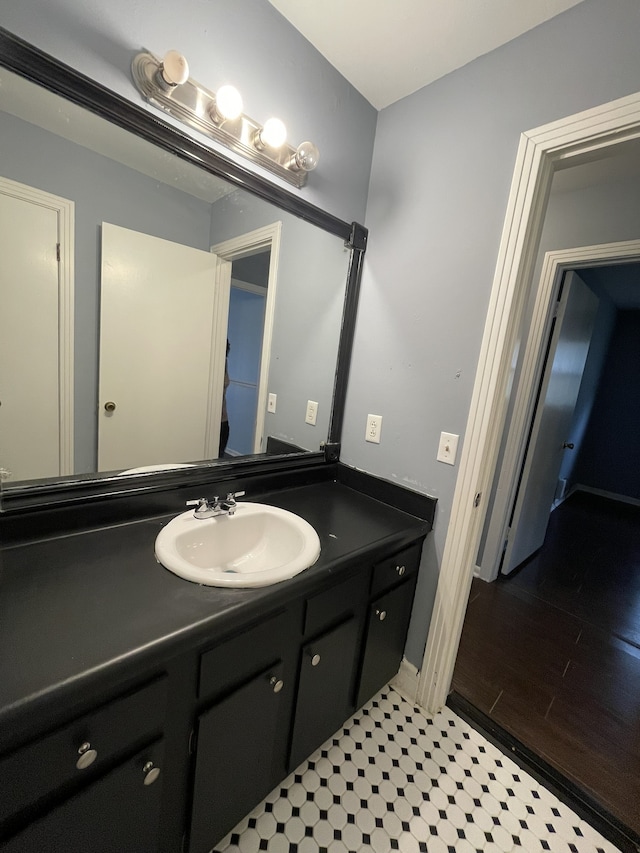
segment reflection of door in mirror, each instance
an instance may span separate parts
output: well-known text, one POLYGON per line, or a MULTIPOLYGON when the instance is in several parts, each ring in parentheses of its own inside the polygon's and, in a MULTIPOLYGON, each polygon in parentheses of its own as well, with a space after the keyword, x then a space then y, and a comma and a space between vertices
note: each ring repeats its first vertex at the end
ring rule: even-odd
POLYGON ((65 338, 72 312, 71 288, 65 290, 65 276, 61 268, 61 246, 69 250, 70 236, 68 227, 73 218, 73 203, 20 183, 0 178, 0 388, 0 433, 2 437, 1 479, 14 481, 54 476, 71 472, 71 401, 67 399, 71 384, 69 353, 70 341, 65 338))
POLYGON ((229 384, 226 397, 230 428, 230 437, 227 453, 232 456, 243 455, 260 452, 262 436, 257 434, 257 421, 259 392, 270 252, 264 252, 233 262, 227 335, 230 343, 229 364, 229 384))
POLYGON ((102 257, 98 451, 100 471, 115 470, 140 465, 186 462, 215 457, 219 431, 225 342, 221 342, 214 316, 222 274, 230 275, 231 264, 220 261, 215 254, 106 223, 102 227, 102 257))

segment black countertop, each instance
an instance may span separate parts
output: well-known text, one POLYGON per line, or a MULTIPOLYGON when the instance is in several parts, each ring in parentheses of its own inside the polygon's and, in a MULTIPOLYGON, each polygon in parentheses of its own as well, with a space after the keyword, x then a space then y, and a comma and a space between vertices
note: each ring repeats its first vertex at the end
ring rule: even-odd
POLYGON ((333 573, 346 570, 365 554, 373 560, 426 534, 432 528, 429 522, 398 510, 338 482, 325 482, 263 494, 254 499, 293 511, 315 526, 321 542, 321 554, 316 565, 287 581, 257 589, 228 589, 201 586, 177 577, 156 563, 153 544, 161 527, 182 509, 171 514, 8 546, 0 549, 0 734, 11 728, 21 715, 42 713, 58 705, 79 702, 101 680, 121 680, 195 645, 212 641, 300 596, 311 592, 333 573))

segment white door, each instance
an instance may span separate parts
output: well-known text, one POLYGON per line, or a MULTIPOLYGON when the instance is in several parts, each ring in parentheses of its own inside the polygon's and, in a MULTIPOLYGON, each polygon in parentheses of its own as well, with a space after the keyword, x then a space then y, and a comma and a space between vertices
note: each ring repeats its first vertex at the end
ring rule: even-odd
POLYGON ((217 455, 209 449, 217 446, 219 435, 225 344, 213 315, 216 308, 216 289, 223 265, 228 276, 231 268, 211 253, 105 223, 102 227, 102 281, 101 304, 98 465, 100 471, 126 469, 140 466, 195 461, 217 455))
POLYGON ((541 386, 540 398, 534 418, 529 448, 524 462, 522 476, 515 502, 511 529, 505 552, 502 572, 507 575, 543 545, 564 452, 572 452, 563 445, 571 441, 568 433, 576 403, 597 311, 598 299, 573 271, 565 274, 563 289, 541 386))
POLYGON ((59 330, 59 274, 57 257, 58 215, 54 209, 0 192, 0 467, 7 472, 6 479, 16 481, 60 475, 59 364, 58 338, 59 330))

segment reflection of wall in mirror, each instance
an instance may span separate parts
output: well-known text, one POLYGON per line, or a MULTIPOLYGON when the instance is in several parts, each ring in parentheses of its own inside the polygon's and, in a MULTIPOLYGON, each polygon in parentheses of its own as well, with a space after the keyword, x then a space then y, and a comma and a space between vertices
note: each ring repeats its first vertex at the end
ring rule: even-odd
POLYGON ((75 363, 74 469, 79 475, 96 471, 99 282, 100 270, 100 222, 105 221, 196 248, 208 249, 211 243, 281 219, 286 220, 274 333, 276 346, 269 383, 283 395, 276 420, 267 423, 267 432, 313 450, 327 437, 348 256, 339 239, 244 193, 235 191, 224 231, 217 226, 222 209, 204 201, 6 113, 0 113, 0 131, 3 141, 2 172, 3 176, 76 201, 75 309, 75 363), (313 428, 304 425, 304 407, 308 398, 320 401, 318 425, 313 428))
MULTIPOLYGON (((338 238, 283 211, 277 211, 277 219, 282 222, 282 239, 278 264, 278 295, 275 314, 268 385, 268 391, 277 394, 277 412, 265 415, 265 434, 310 450, 317 450, 328 434, 349 255, 343 244, 338 238), (310 399, 318 402, 317 426, 305 424, 306 402, 310 399)), ((236 190, 212 205, 211 244, 215 245, 233 237, 272 223, 274 219, 274 208, 266 202, 236 190)))

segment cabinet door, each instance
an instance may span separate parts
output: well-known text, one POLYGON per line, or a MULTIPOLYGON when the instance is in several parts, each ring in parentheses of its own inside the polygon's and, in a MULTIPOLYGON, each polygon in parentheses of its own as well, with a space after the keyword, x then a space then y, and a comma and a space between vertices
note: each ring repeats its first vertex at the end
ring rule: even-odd
POLYGON ((357 706, 360 707, 397 674, 401 662, 405 644, 416 581, 411 580, 379 598, 370 605, 363 663, 357 701, 357 706))
POLYGON ((158 830, 163 773, 150 775, 149 761, 159 770, 162 766, 162 741, 144 750, 60 805, 13 837, 1 847, 4 853, 101 853, 156 853, 158 846, 158 830))
POLYGON ((358 631, 358 621, 354 616, 347 621, 313 641, 303 646, 301 657, 298 694, 289 766, 291 770, 307 757, 343 724, 349 713, 358 631))
POLYGON ((291 686, 282 682, 284 665, 280 660, 200 716, 198 723, 197 749, 189 853, 206 853, 269 792, 273 785, 273 749, 283 700, 291 686))

